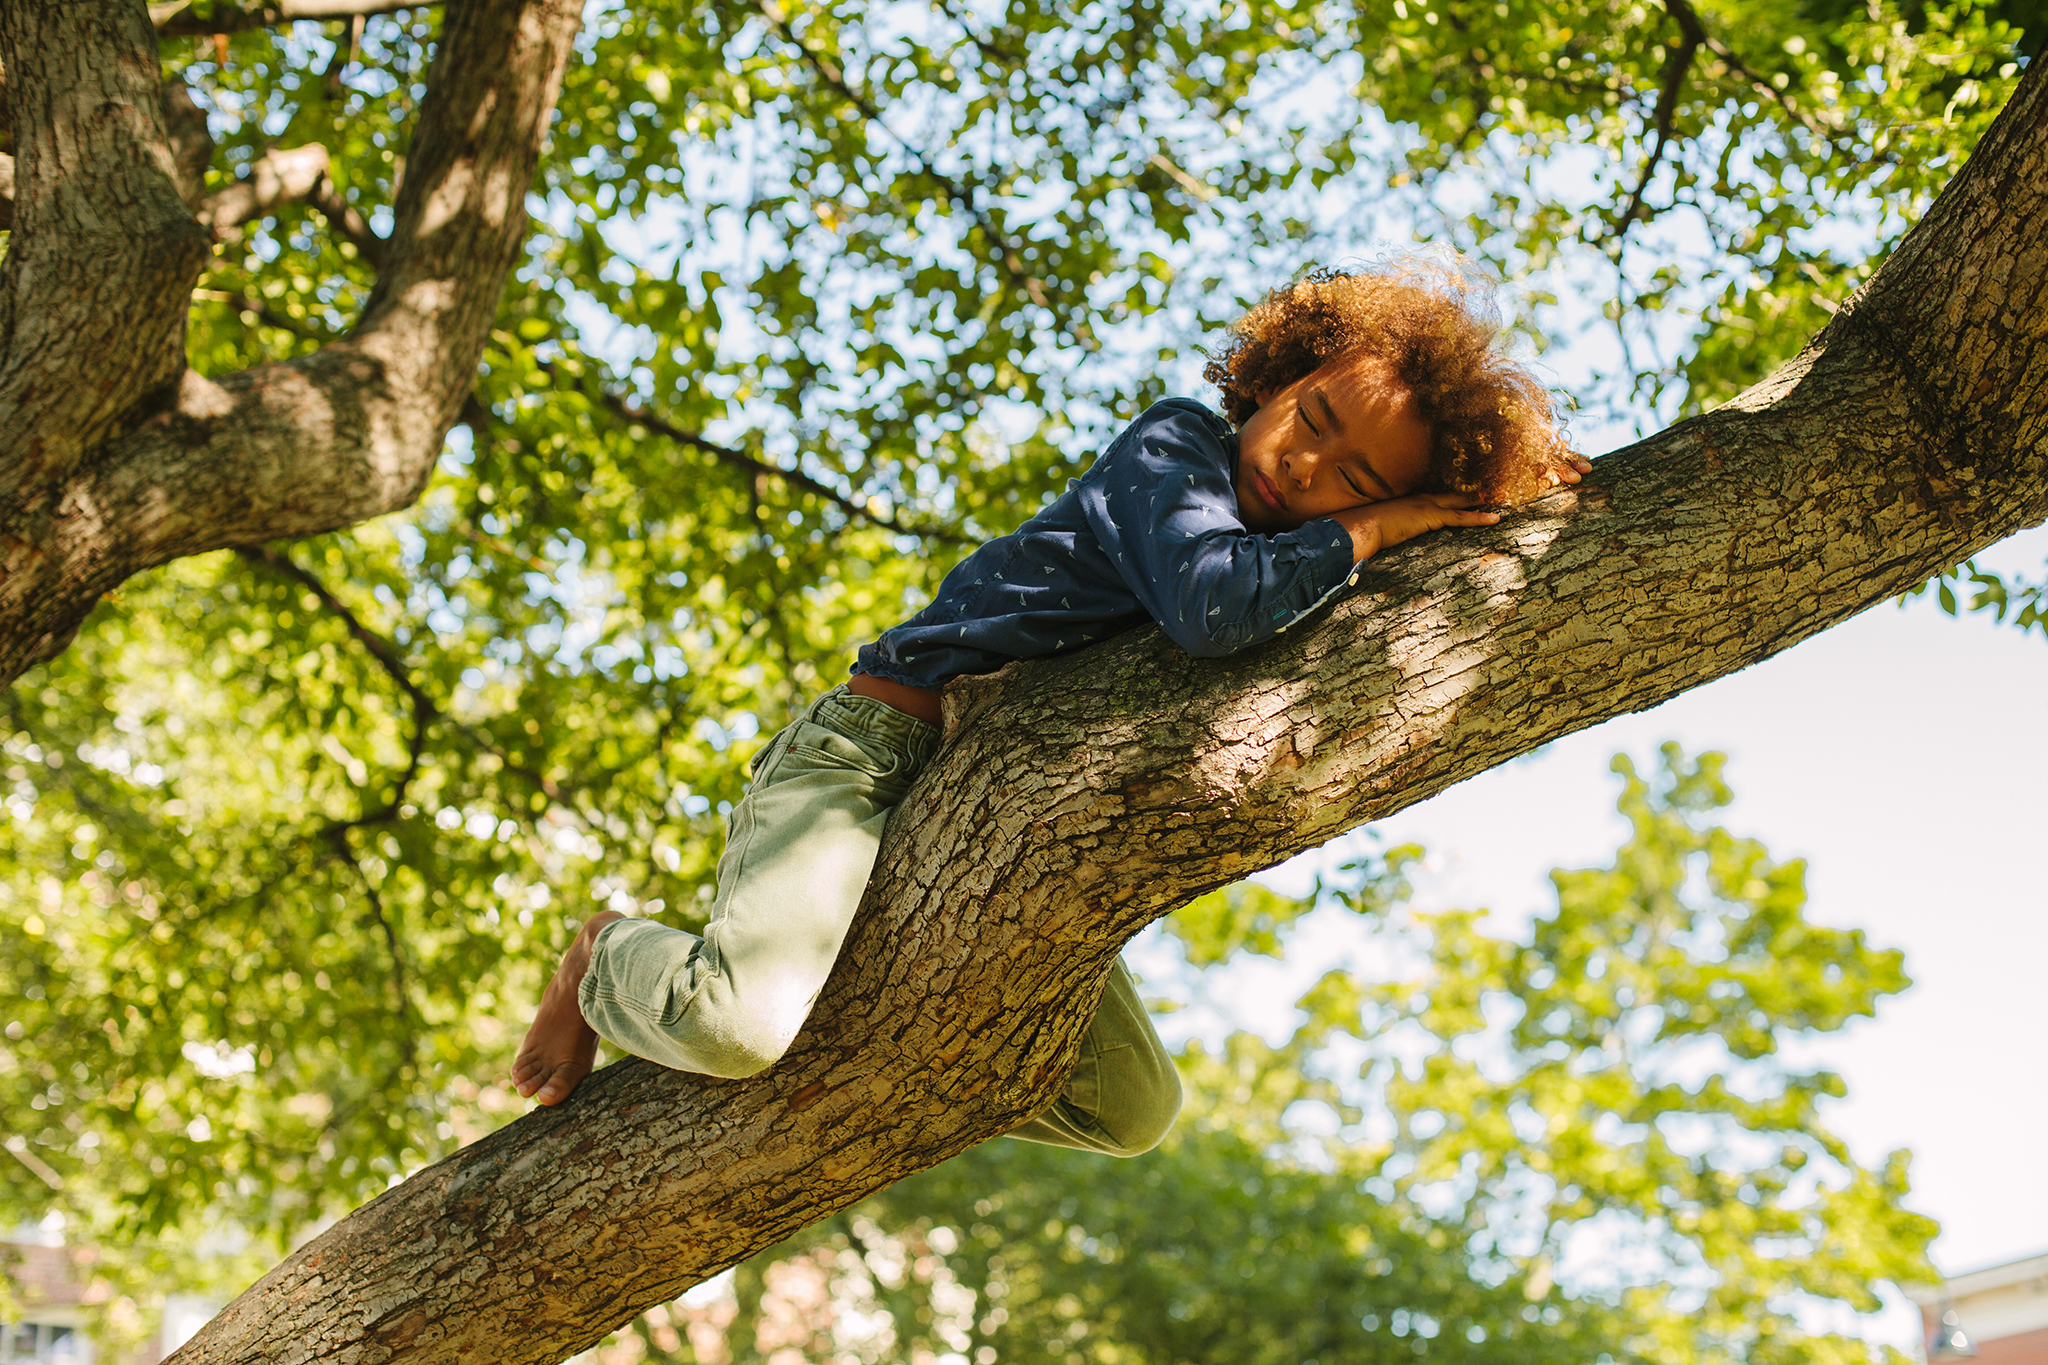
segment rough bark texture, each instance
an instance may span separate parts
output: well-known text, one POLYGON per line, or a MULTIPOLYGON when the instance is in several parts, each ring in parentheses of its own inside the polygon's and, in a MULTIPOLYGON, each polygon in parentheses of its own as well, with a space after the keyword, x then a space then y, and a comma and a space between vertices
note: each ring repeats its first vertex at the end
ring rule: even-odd
MULTIPOLYGON (((61 649, 100 595, 137 571, 198 551, 326 531, 411 505, 470 389, 495 307, 526 230, 524 204, 581 9, 576 0, 479 0, 449 5, 386 242, 377 242, 378 283, 348 337, 307 358, 210 380, 185 369, 183 339, 192 288, 211 250, 207 223, 226 228, 291 192, 316 197, 328 179, 316 149, 272 154, 242 184, 200 204, 204 125, 192 128, 189 97, 160 89, 155 31, 141 1, 0 0, 0 54, 14 139, 13 231, 0 276, 0 686, 61 649)), ((361 223, 336 222, 353 237, 361 223)))
POLYGON ((1220 663, 1186 659, 1153 630, 1134 632, 1078 655, 1023 664, 949 692, 950 741, 895 818, 856 930, 808 1028, 782 1064, 747 1082, 707 1081, 632 1060, 597 1073, 563 1108, 533 1114, 389 1191, 291 1257, 220 1315, 173 1361, 551 1362, 588 1345, 639 1311, 886 1184, 1004 1131, 1048 1102, 1071 1059, 1097 980, 1125 938, 1175 905, 1398 809, 1541 743, 1751 664, 1912 585, 1987 543, 2048 516, 2048 138, 2048 84, 2036 70, 1964 173, 1856 302, 1782 372, 1729 406, 1602 459, 1582 490, 1558 494, 1489 532, 1428 540, 1375 562, 1361 592, 1280 640, 1220 663))

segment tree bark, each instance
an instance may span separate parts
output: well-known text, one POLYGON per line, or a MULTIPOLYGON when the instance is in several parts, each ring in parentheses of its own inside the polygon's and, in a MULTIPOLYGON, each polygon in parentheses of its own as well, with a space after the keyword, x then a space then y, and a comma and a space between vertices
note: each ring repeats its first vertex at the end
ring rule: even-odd
POLYGON ((177 1362, 552 1362, 589 1345, 638 1312, 873 1191, 1012 1127, 1054 1097, 1114 953, 1133 932, 1169 909, 1555 738, 1751 664, 1889 597, 2048 512, 2048 297, 2048 80, 2036 69, 1947 193, 1854 302, 1792 363, 1735 402, 1598 461, 1592 477, 1490 530, 1412 544, 1370 565, 1359 592, 1272 643, 1220 662, 1187 659, 1154 630, 1135 631, 1076 655, 1033 661, 948 690, 949 741, 893 820, 861 917, 810 1023, 784 1062, 748 1082, 717 1082, 630 1060, 593 1075, 567 1105, 531 1114, 377 1198, 276 1267, 172 1358, 177 1362))
MULTIPOLYGON (((492 316, 526 231, 525 201, 580 14, 576 0, 479 0, 449 5, 372 294, 350 335, 305 358, 210 380, 185 368, 183 339, 193 284, 210 256, 209 236, 184 196, 195 191, 188 132, 160 91, 155 34, 143 3, 0 0, 0 49, 15 140, 13 231, 0 276, 0 686, 60 651, 101 594, 138 571, 203 550, 320 533, 408 506, 419 496, 472 384, 492 316)), ((293 189, 257 178, 202 210, 220 224, 263 210, 265 195, 293 189)), ((303 148, 291 166, 306 193, 324 183, 303 148)))

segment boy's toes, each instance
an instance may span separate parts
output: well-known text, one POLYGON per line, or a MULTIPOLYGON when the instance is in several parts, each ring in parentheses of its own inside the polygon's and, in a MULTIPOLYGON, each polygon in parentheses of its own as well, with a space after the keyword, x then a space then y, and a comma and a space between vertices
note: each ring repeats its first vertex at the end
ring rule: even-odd
POLYGON ((580 1075, 573 1066, 564 1066, 556 1069, 533 1097, 543 1106, 552 1106, 567 1098, 580 1079, 580 1075))

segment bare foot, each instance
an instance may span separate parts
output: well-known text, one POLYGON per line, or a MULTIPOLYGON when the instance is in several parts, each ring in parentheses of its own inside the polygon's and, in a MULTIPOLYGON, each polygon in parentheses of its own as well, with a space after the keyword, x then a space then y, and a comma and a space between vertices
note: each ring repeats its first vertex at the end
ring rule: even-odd
POLYGON ((601 929, 624 916, 614 910, 593 915, 580 929, 543 994, 539 1008, 512 1066, 512 1078, 520 1095, 550 1107, 567 1098, 593 1066, 599 1037, 582 1016, 577 993, 590 962, 594 942, 601 929))

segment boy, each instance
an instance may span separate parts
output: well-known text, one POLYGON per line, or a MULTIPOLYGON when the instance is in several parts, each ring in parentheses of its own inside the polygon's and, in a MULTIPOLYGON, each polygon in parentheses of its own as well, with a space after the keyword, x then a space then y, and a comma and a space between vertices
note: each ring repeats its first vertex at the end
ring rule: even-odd
MULTIPOLYGON (((559 1104, 591 1068, 598 1038, 679 1069, 741 1077, 770 1066, 793 1041, 833 964, 872 870, 888 815, 940 744, 940 690, 951 678, 1086 644, 1151 619, 1190 654, 1216 657, 1270 638, 1350 584, 1366 558, 1432 530, 1498 522, 1480 502, 1517 503, 1591 468, 1562 441, 1548 393, 1503 353, 1486 286, 1448 268, 1411 262, 1369 271, 1321 271, 1274 293, 1235 324, 1204 376, 1221 388, 1227 419, 1189 400, 1167 400, 1144 413, 1067 492, 1013 533, 985 544, 949 572, 931 605, 860 650, 852 674, 753 759, 754 783, 732 816, 711 921, 702 937, 606 911, 586 922, 550 984, 512 1072, 520 1094, 559 1104)), ((1180 1106, 1176 1073, 1119 963, 1059 1101, 1011 1136, 1130 1156, 1162 1139, 1180 1106)))

